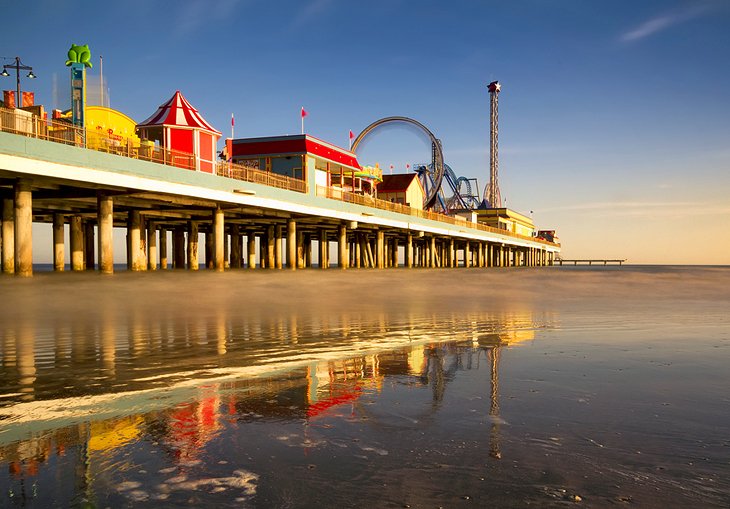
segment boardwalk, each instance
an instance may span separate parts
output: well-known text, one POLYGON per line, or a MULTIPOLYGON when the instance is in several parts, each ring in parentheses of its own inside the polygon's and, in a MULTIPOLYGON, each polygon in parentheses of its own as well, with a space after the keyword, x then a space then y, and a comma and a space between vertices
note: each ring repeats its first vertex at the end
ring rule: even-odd
POLYGON ((97 269, 105 273, 113 272, 113 236, 118 228, 126 231, 128 269, 137 271, 173 268, 197 270, 204 253, 207 267, 218 270, 245 268, 294 269, 316 266, 328 268, 336 258, 339 268, 543 266, 552 264, 561 246, 539 239, 527 237, 457 218, 344 192, 340 189, 318 186, 312 171, 299 180, 233 164, 217 164, 215 175, 187 169, 178 155, 159 150, 150 151, 90 142, 89 135, 65 126, 65 132, 37 119, 20 130, 2 114, 4 132, 0 132, 0 198, 2 202, 2 265, 4 274, 32 275, 32 222, 53 224, 54 267, 63 271, 65 225, 70 229, 70 259, 72 270, 97 269), (199 234, 204 234, 205 246, 198 247, 199 234))

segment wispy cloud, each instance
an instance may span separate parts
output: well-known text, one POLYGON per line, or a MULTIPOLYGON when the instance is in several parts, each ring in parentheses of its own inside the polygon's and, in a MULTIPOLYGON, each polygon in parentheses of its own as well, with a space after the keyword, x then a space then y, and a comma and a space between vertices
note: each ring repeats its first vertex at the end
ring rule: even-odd
POLYGON ((591 203, 576 204, 540 209, 539 213, 552 212, 574 212, 602 216, 643 218, 670 217, 706 216, 710 215, 719 216, 730 215, 730 205, 698 202, 597 202, 591 203))
POLYGON ((333 0, 311 0, 305 4, 299 13, 294 19, 293 24, 296 27, 302 26, 322 15, 326 12, 333 3, 333 0))
POLYGON ((634 42, 645 38, 698 17, 710 11, 711 4, 707 3, 700 3, 678 10, 671 11, 652 18, 648 20, 636 27, 620 35, 619 40, 626 43, 634 42))
POLYGON ((194 0, 177 3, 177 16, 176 33, 180 36, 186 36, 192 34, 202 27, 210 27, 211 21, 216 22, 228 20, 235 12, 236 8, 244 3, 240 0, 210 0, 206 2, 202 2, 194 0))

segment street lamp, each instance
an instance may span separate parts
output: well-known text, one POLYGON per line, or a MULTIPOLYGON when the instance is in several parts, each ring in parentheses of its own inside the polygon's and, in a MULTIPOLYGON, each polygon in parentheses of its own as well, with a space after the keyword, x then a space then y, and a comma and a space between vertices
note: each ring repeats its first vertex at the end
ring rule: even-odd
POLYGON ((28 78, 35 79, 37 75, 33 75, 32 68, 33 67, 22 64, 19 57, 15 57, 15 64, 7 64, 3 65, 3 71, 0 75, 1 75, 6 77, 10 75, 7 70, 8 68, 15 69, 16 77, 17 88, 17 92, 16 99, 17 107, 20 108, 22 103, 21 95, 20 80, 20 70, 26 70, 30 72, 26 75, 28 78))

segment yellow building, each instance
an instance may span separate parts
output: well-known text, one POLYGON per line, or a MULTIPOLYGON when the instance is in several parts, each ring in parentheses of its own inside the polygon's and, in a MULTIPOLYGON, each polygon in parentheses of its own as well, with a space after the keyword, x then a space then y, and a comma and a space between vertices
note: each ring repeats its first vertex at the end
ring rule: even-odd
POLYGON ((533 237, 535 229, 534 224, 531 218, 522 214, 506 208, 498 208, 496 209, 479 209, 472 211, 476 216, 476 221, 482 224, 528 237, 533 237))
POLYGON ((384 175, 382 182, 378 184, 377 188, 378 198, 382 200, 397 203, 418 209, 423 209, 423 205, 425 193, 418 177, 416 173, 407 174, 384 175))
POLYGON ((121 112, 103 106, 85 106, 85 117, 87 136, 87 147, 95 149, 112 150, 130 147, 139 147, 140 140, 135 131, 136 122, 121 112))

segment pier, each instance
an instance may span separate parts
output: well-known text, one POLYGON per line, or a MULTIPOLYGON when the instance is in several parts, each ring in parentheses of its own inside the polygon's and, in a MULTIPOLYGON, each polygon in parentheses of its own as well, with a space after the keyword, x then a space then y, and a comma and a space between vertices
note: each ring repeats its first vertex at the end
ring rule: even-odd
POLYGON ((211 270, 240 269, 302 269, 317 266, 325 270, 335 263, 340 269, 410 267, 447 268, 464 267, 532 267, 553 265, 560 250, 560 244, 492 227, 462 218, 423 210, 319 184, 315 179, 315 157, 302 155, 302 174, 297 178, 229 162, 213 162, 210 172, 200 171, 190 160, 190 155, 160 148, 107 143, 93 137, 98 133, 36 117, 2 109, 0 138, 0 199, 2 203, 2 272, 30 277, 33 272, 33 223, 52 224, 53 262, 55 271, 62 271, 66 262, 65 229, 69 229, 71 271, 96 270, 102 273, 114 272, 113 238, 122 229, 126 236, 126 259, 128 270, 198 269, 204 253, 205 266, 211 270), (203 234, 205 245, 199 246, 199 234, 203 234))
POLYGON ((569 265, 569 264, 578 265, 594 265, 592 264, 601 265, 621 265, 626 262, 626 259, 566 259, 556 258, 554 262, 555 263, 561 266, 564 264, 569 265))

